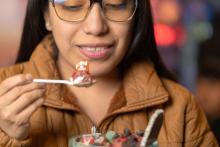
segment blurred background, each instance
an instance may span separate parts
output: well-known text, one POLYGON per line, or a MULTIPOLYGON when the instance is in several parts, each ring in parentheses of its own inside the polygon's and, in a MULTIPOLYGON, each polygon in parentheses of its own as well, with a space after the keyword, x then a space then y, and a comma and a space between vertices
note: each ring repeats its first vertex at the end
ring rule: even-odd
POLYGON ((213 29, 211 23, 215 15, 220 9, 220 0, 151 0, 152 2, 155 24, 155 31, 157 43, 162 56, 167 66, 176 76, 179 82, 181 83, 192 91, 196 90, 195 89, 195 83, 197 72, 197 64, 196 60, 198 51, 198 47, 199 43, 212 37, 213 33, 213 29))
POLYGON ((8 0, 6 1, 2 1, 0 7, 0 67, 10 65, 14 63, 19 43, 23 22, 26 5, 27 0, 8 0))
MULTIPOLYGON (((201 43, 207 42, 207 40, 213 40, 216 30, 219 30, 220 25, 213 25, 217 13, 220 13, 220 0, 151 0, 153 10, 155 26, 155 34, 160 53, 165 63, 170 70, 177 78, 180 83, 186 87, 197 96, 198 95, 206 95, 199 90, 206 91, 198 86, 198 81, 200 73, 200 63, 196 61, 200 55, 200 49, 205 47, 201 47, 201 43)), ((0 67, 2 67, 14 64, 16 55, 19 45, 24 16, 27 0, 8 0, 6 1, 2 1, 0 7, 0 54, 0 67)), ((220 91, 220 77, 219 75, 213 77, 209 74, 207 83, 212 87, 217 79, 217 91, 220 91), (211 82, 209 81, 211 76, 211 82)), ((217 45, 210 45, 212 41, 209 41, 206 46, 208 50, 202 54, 207 54, 212 51, 209 50, 209 46, 213 49, 215 48, 214 55, 219 54, 220 47, 217 40, 217 45)), ((215 115, 215 119, 220 117, 220 92, 215 97, 216 101, 212 102, 217 105, 218 109, 215 110, 219 116, 215 115)), ((216 57, 216 63, 212 62, 211 65, 215 65, 214 69, 220 68, 220 62, 218 59, 220 59, 220 55, 216 57)), ((202 58, 201 61, 207 61, 213 59, 212 55, 210 58, 202 58)), ((205 103, 210 100, 212 96, 208 95, 208 100, 202 103, 205 103)), ((198 98, 199 104, 201 100, 203 98, 198 98)), ((210 72, 215 74, 215 69, 210 72)), ((209 107, 215 107, 211 103, 209 107)), ((206 73, 211 73, 207 70, 206 73)), ((209 93, 212 93, 209 88, 209 93)), ((202 64, 208 64, 207 62, 202 64)), ((217 21, 219 24, 219 19, 217 21)))

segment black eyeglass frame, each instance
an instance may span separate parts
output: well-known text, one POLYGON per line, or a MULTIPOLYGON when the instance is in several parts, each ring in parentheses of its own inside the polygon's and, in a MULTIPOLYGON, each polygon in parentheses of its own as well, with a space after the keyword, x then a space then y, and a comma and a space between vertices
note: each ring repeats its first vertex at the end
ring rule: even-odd
MULTIPOLYGON (((52 6, 53 6, 57 16, 58 16, 58 18, 64 21, 71 22, 80 22, 84 21, 87 17, 91 9, 93 4, 96 2, 98 2, 100 4, 101 8, 103 8, 103 4, 102 2, 104 1, 100 0, 90 0, 90 5, 88 9, 89 9, 87 13, 83 19, 72 21, 64 19, 61 17, 59 15, 56 9, 55 4, 55 0, 49 0, 50 3, 51 1, 52 6)), ((135 8, 131 16, 126 19, 127 20, 119 21, 110 19, 106 17, 104 18, 110 21, 117 22, 127 22, 131 20, 134 16, 138 7, 138 0, 135 0, 135 8)))

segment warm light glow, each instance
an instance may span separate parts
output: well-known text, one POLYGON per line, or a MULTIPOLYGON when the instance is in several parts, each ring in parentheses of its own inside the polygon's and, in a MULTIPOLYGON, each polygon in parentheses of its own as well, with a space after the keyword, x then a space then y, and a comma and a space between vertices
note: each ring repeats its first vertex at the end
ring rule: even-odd
POLYGON ((161 24, 156 24, 155 27, 155 34, 157 45, 162 46, 167 46, 172 45, 176 43, 176 34, 174 29, 167 25, 161 24))

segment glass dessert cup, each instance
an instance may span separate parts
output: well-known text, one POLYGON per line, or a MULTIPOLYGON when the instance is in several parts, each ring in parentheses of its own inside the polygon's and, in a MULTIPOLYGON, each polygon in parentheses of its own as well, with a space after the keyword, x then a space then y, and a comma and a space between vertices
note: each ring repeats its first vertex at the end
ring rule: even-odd
MULTIPOLYGON (((143 135, 133 134, 124 135, 126 134, 120 134, 120 135, 112 131, 110 131, 105 134, 98 133, 92 134, 86 134, 70 138, 69 141, 69 147, 140 147, 141 142, 143 135)), ((148 147, 152 147, 154 146, 150 146, 148 147)), ((154 147, 156 147, 155 145, 154 147)))
MULTIPOLYGON (((106 140, 106 136, 99 133, 96 133, 94 137, 94 134, 87 134, 74 137, 73 137, 69 139, 69 143, 68 147, 142 147, 140 146, 142 138, 142 137, 133 134, 129 136, 125 137, 121 136, 119 136, 115 138, 110 141, 107 138, 106 140)), ((158 145, 156 140, 153 144, 144 146, 145 147, 157 147, 158 145)))
POLYGON ((163 120, 163 112, 165 112, 161 109, 157 109, 151 117, 149 121, 149 123, 144 131, 143 130, 139 130, 134 133, 133 133, 127 128, 125 128, 123 133, 121 134, 117 133, 113 131, 108 131, 106 134, 96 133, 97 131, 95 127, 92 127, 91 132, 93 133, 78 136, 70 138, 69 141, 69 147, 157 147, 158 145, 157 139, 163 120))

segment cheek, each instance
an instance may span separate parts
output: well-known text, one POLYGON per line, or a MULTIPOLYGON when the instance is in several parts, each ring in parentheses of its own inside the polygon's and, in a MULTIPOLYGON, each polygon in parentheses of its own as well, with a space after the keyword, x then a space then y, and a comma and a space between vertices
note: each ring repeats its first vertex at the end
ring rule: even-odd
POLYGON ((53 34, 55 41, 57 45, 58 49, 62 50, 66 50, 71 47, 71 39, 75 32, 76 29, 77 31, 77 26, 73 25, 72 24, 61 20, 56 16, 55 11, 54 13, 51 9, 50 16, 50 21, 52 30, 51 30, 53 34))
POLYGON ((131 27, 130 25, 125 25, 127 26, 122 26, 117 30, 118 31, 114 33, 117 33, 118 36, 121 41, 125 42, 129 42, 131 37, 132 32, 131 27))
POLYGON ((54 38, 59 49, 63 49, 71 47, 70 46, 70 41, 71 37, 69 36, 71 36, 70 32, 72 32, 68 30, 70 30, 66 25, 58 23, 55 23, 53 26, 52 31, 54 38))
POLYGON ((127 24, 122 25, 115 27, 116 28, 111 30, 115 30, 113 32, 118 44, 118 48, 121 48, 118 50, 123 51, 125 52, 127 50, 129 43, 131 39, 132 33, 132 29, 130 28, 132 28, 131 24, 127 24))
POLYGON ((70 24, 69 24, 65 22, 59 22, 61 23, 56 23, 54 24, 52 32, 58 49, 60 54, 59 54, 60 59, 62 59, 67 63, 71 65, 75 65, 75 64, 78 60, 79 56, 76 55, 78 55, 77 50, 76 51, 72 44, 73 43, 71 43, 73 39, 77 32, 77 26, 70 24))

